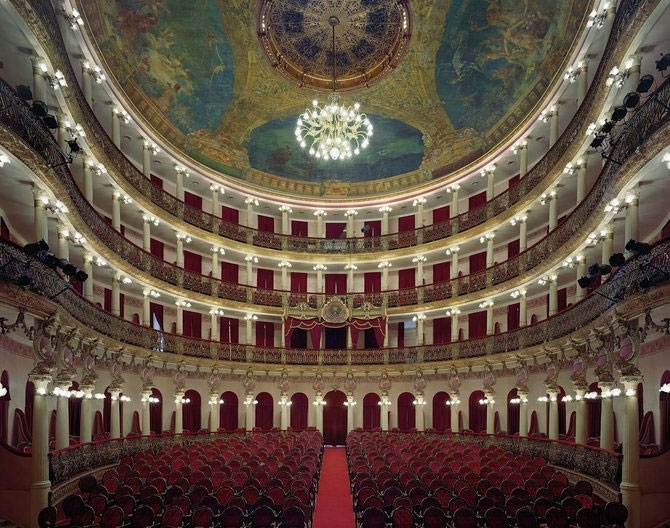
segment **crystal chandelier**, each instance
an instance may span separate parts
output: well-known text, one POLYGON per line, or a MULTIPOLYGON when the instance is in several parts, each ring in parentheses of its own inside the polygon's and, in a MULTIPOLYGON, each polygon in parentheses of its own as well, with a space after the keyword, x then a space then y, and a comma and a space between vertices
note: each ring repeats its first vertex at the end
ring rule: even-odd
POLYGON ((339 19, 334 16, 330 16, 329 23, 332 28, 332 64, 333 72, 332 87, 333 91, 329 96, 328 103, 321 107, 316 99, 312 103, 312 108, 307 108, 304 113, 299 116, 295 131, 296 138, 301 147, 306 149, 309 144, 309 154, 320 159, 346 159, 359 154, 361 150, 367 147, 369 138, 373 133, 373 127, 370 121, 364 113, 360 113, 360 105, 356 102, 352 107, 340 103, 340 98, 336 91, 336 65, 335 28, 339 23, 339 19))

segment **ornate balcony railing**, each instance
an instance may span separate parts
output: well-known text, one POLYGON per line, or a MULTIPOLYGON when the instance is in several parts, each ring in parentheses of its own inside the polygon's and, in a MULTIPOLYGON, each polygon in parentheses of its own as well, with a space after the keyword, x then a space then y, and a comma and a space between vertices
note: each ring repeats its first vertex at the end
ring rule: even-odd
POLYGON ((558 162, 574 142, 580 131, 585 129, 589 115, 601 96, 605 78, 611 66, 608 61, 625 41, 624 37, 634 18, 648 15, 658 0, 622 0, 619 4, 607 45, 589 90, 584 101, 558 140, 529 172, 515 185, 501 193, 481 207, 460 214, 444 223, 420 227, 412 231, 360 238, 332 239, 301 237, 263 233, 251 228, 231 223, 187 204, 152 184, 111 141, 107 133, 87 103, 79 87, 60 33, 57 15, 50 3, 39 0, 11 0, 18 11, 24 13, 34 11, 41 22, 42 42, 70 83, 69 93, 86 129, 88 140, 103 150, 110 161, 110 169, 124 178, 136 191, 173 216, 201 229, 229 239, 270 249, 321 254, 341 253, 343 248, 352 254, 388 251, 443 239, 472 228, 494 218, 517 203, 556 169, 558 162))
MULTIPOLYGON (((619 133, 608 155, 609 159, 596 182, 586 197, 560 225, 541 240, 521 253, 487 269, 445 282, 419 286, 413 289, 384 292, 382 300, 389 308, 443 300, 477 292, 510 280, 536 268, 574 237, 593 215, 593 211, 601 210, 613 196, 609 195, 624 161, 649 141, 657 131, 670 120, 670 79, 666 79, 629 120, 619 133)), ((116 255, 132 266, 149 274, 156 279, 183 289, 223 299, 275 307, 289 306, 289 293, 278 290, 261 290, 253 287, 228 283, 178 267, 152 255, 127 239, 104 219, 83 196, 67 166, 64 154, 47 128, 16 95, 13 89, 4 82, 0 82, 0 121, 45 160, 63 189, 63 200, 77 214, 100 242, 116 255)), ((323 294, 307 294, 313 296, 322 304, 325 300, 323 294)), ((366 294, 351 293, 354 297, 366 294)))
POLYGON ((59 304, 63 310, 83 326, 117 342, 153 351, 242 363, 313 365, 369 365, 404 364, 448 361, 460 358, 471 358, 519 350, 543 344, 564 337, 594 321, 616 303, 640 291, 647 280, 653 285, 666 281, 670 278, 670 239, 666 239, 651 248, 650 253, 631 259, 613 273, 605 283, 585 299, 560 313, 533 325, 491 336, 446 344, 398 348, 327 350, 308 350, 223 343, 181 336, 144 327, 114 316, 89 302, 74 291, 59 274, 11 243, 0 240, 0 281, 18 287, 26 288, 59 304))

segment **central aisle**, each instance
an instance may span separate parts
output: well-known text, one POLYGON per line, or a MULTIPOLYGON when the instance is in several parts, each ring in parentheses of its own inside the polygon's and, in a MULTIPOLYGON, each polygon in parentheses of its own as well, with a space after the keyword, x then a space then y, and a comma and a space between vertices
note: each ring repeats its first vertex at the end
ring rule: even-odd
POLYGON ((313 523, 313 528, 355 528, 355 521, 353 511, 345 449, 344 447, 324 447, 323 461, 319 483, 319 488, 316 500, 313 523))

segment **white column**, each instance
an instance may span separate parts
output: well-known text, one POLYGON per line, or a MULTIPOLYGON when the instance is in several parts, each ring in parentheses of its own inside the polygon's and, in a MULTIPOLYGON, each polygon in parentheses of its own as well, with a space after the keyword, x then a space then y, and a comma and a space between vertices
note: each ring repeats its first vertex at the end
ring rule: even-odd
POLYGON ((321 264, 316 264, 313 268, 316 272, 316 288, 318 293, 323 293, 324 289, 323 276, 323 271, 328 269, 325 265, 321 264))
POLYGON ((186 172, 185 168, 179 165, 175 165, 174 168, 175 172, 176 186, 176 196, 179 201, 184 201, 184 177, 186 172))
POLYGON ((520 400, 519 407, 519 436, 523 438, 528 436, 529 427, 528 422, 528 392, 523 390, 517 390, 517 394, 520 400))
POLYGON ((175 427, 174 434, 183 434, 183 412, 184 396, 185 394, 183 390, 177 390, 175 393, 175 427))
POLYGON ((496 393, 491 389, 485 390, 485 397, 487 401, 486 406, 487 413, 486 420, 486 434, 491 435, 495 434, 495 402, 494 398, 496 393))
POLYGON ((80 384, 80 390, 84 392, 84 396, 81 401, 80 431, 79 434, 81 443, 87 443, 92 441, 92 402, 94 386, 90 385, 80 384))
POLYGON ((93 269, 93 255, 89 254, 85 254, 83 261, 83 266, 84 272, 88 275, 88 279, 83 283, 83 289, 84 297, 88 300, 92 302, 94 297, 93 286, 94 282, 93 269))
POLYGON ((210 413, 210 433, 216 433, 220 426, 220 401, 219 396, 216 392, 212 391, 209 395, 210 413))
POLYGON ((216 280, 221 280, 221 267, 218 259, 219 253, 225 251, 221 248, 215 247, 211 247, 210 250, 212 253, 212 278, 216 280))
POLYGON ((518 151, 519 159, 520 177, 523 178, 527 174, 528 168, 528 160, 527 153, 528 155, 527 146, 527 140, 522 140, 519 144, 518 151))
POLYGON ((612 227, 608 226, 607 228, 607 232, 604 234, 602 242, 602 252, 601 256, 602 260, 602 263, 608 263, 610 258, 613 253, 613 234, 612 227))
POLYGON ((458 419, 459 409, 459 404, 460 402, 458 393, 453 393, 452 391, 451 398, 450 410, 451 416, 451 430, 454 432, 460 432, 459 427, 458 419))
POLYGON ((181 268, 185 267, 184 266, 184 241, 188 237, 182 233, 176 233, 176 265, 181 268))
POLYGON ((317 230, 316 237, 321 238, 325 237, 324 221, 324 217, 327 216, 327 212, 322 209, 316 209, 313 214, 316 218, 317 223, 316 232, 317 230))
POLYGON ((325 401, 321 395, 317 394, 313 403, 315 408, 315 415, 316 429, 323 434, 323 412, 325 404, 325 401))
POLYGON ((417 264, 416 277, 416 283, 419 287, 423 285, 425 277, 424 272, 424 263, 428 259, 423 255, 419 255, 412 260, 417 264))
POLYGON ((601 390, 601 413, 600 436, 600 448, 609 450, 613 450, 614 446, 614 434, 613 411, 613 403, 611 395, 611 391, 614 387, 614 382, 599 382, 598 385, 601 390))
POLYGON ((210 189, 212 193, 212 206, 211 211, 213 216, 217 218, 221 218, 221 209, 219 201, 219 194, 225 194, 225 190, 220 186, 216 184, 210 185, 210 189))
POLYGON ((519 308, 520 322, 519 320, 520 327, 524 327, 528 324, 527 317, 527 293, 525 289, 520 290, 519 303, 519 308))
POLYGON ((151 247, 151 225, 153 222, 153 217, 149 215, 143 215, 143 250, 149 252, 151 247))
POLYGON ((458 317, 461 311, 457 309, 451 309, 449 314, 448 314, 451 318, 451 342, 457 342, 459 338, 459 324, 458 317))
POLYGON ((352 393, 347 396, 347 434, 355 429, 355 425, 354 421, 355 417, 354 412, 355 406, 357 403, 352 393))
POLYGON ((65 225, 59 224, 57 228, 58 238, 58 257, 69 261, 69 239, 68 241, 69 234, 69 230, 65 225))
POLYGON ((210 337, 211 341, 218 342, 220 339, 220 332, 219 315, 223 313, 220 309, 216 308, 212 308, 209 313, 210 313, 210 322, 211 330, 210 337))
POLYGON ((494 305, 492 301, 488 301, 486 309, 486 329, 487 335, 494 335, 494 326, 493 307, 494 305))
POLYGON ((641 56, 635 55, 628 59, 626 65, 630 66, 627 71, 628 75, 621 90, 621 93, 626 94, 637 90, 637 87, 640 81, 641 69, 640 67, 641 63, 641 56))
MULTIPOLYGON (((291 267, 291 263, 287 261, 281 261, 278 265, 281 270, 281 289, 285 291, 289 291, 289 284, 288 269, 291 267)), ((353 281, 353 274, 354 273, 350 272, 350 283, 354 282, 353 281)))
POLYGON ((38 189, 34 188, 33 190, 34 200, 34 241, 36 242, 41 240, 48 241, 48 234, 47 227, 48 229, 46 210, 46 204, 48 203, 48 199, 44 193, 38 189))
POLYGON ((150 142, 144 140, 143 145, 143 173, 145 177, 150 178, 151 174, 151 164, 152 146, 150 142))
POLYGON ((33 76, 33 87, 32 91, 34 100, 39 100, 48 103, 47 98, 46 64, 43 58, 35 56, 31 57, 33 76))
POLYGON ((424 408, 426 403, 423 394, 415 394, 415 428, 419 431, 425 431, 425 423, 424 408))
POLYGON ((66 153, 68 149, 67 141, 71 136, 68 131, 67 124, 68 118, 66 114, 59 112, 57 115, 58 124, 57 133, 57 142, 59 147, 66 153))
POLYGON ((247 314, 244 319, 245 319, 246 323, 246 344, 249 345, 252 343, 253 329, 253 321, 257 319, 253 316, 249 314, 247 314))
MULTIPOLYGON (((287 205, 283 205, 279 207, 281 214, 281 233, 284 235, 289 235, 291 231, 290 228, 290 222, 289 215, 292 211, 291 207, 287 205)), ((347 235, 350 236, 352 235, 347 235)))
POLYGON ((148 327, 152 326, 150 310, 150 290, 146 288, 143 292, 143 310, 142 325, 148 327))
POLYGON ((450 279, 454 279, 458 278, 458 253, 460 248, 457 246, 450 248, 449 252, 450 252, 451 256, 450 279))
POLYGON ((577 180, 576 203, 578 204, 582 202, 585 196, 586 192, 587 165, 586 159, 579 160, 579 161, 577 168, 577 180))
POLYGON ((489 202, 494 196, 494 190, 495 176, 494 172, 496 167, 495 163, 490 165, 480 171, 481 176, 487 178, 486 198, 489 202))
POLYGON ((549 278, 549 308, 548 312, 550 317, 556 314, 558 310, 558 299, 557 276, 552 274, 549 278))
POLYGON ((120 306, 120 283, 119 276, 115 275, 112 277, 111 290, 111 311, 112 315, 119 317, 121 313, 120 306))
POLYGON ((121 201, 122 195, 120 191, 115 190, 112 194, 112 227, 116 230, 120 232, 121 230, 121 201))
POLYGON ((494 233, 488 233, 485 235, 486 239, 486 264, 487 268, 492 267, 494 263, 494 233))
POLYGON ((387 261, 382 261, 379 266, 382 270, 381 283, 381 288, 383 292, 388 290, 388 271, 391 266, 391 263, 387 261))
POLYGON ((558 108, 556 107, 551 110, 549 115, 550 125, 549 142, 549 146, 552 147, 556 142, 558 138, 558 108))
POLYGON ((30 506, 31 528, 38 528, 37 517, 39 512, 48 505, 48 498, 51 487, 51 483, 49 479, 49 464, 48 460, 49 444, 48 430, 49 426, 48 408, 46 398, 48 384, 51 380, 50 375, 40 370, 39 365, 29 374, 29 380, 33 382, 35 389, 33 404, 31 460, 32 479, 30 493, 30 506))
POLYGON ((90 107, 94 106, 93 105, 92 90, 92 78, 90 64, 89 66, 88 61, 82 61, 82 90, 85 100, 90 107))
MULTIPOLYGON (((586 266, 585 259, 583 255, 578 255, 576 263, 576 280, 578 280, 586 274, 586 266)), ((578 286, 576 289, 576 301, 578 302, 582 300, 586 294, 586 289, 578 286)))
POLYGON ((93 204, 93 174, 94 160, 88 157, 83 160, 83 193, 86 200, 91 204, 93 204))
POLYGON ((112 108, 112 140, 115 146, 119 149, 121 148, 121 127, 120 129, 121 121, 121 111, 117 108, 112 108))
POLYGON ((254 262, 257 262, 257 258, 250 255, 245 256, 246 266, 246 286, 253 286, 253 266, 254 262))
POLYGON ((247 217, 246 226, 250 228, 254 228, 254 222, 253 209, 254 205, 258 205, 259 201, 251 197, 245 198, 245 203, 247 207, 247 217))
POLYGON ((56 449, 63 449, 69 447, 69 388, 71 384, 71 379, 58 379, 54 381, 54 391, 57 391, 56 428, 56 449))
POLYGON ((459 194, 460 184, 452 184, 447 190, 451 192, 452 196, 450 211, 450 217, 453 218, 457 217, 459 213, 459 194))
POLYGON ((639 222, 638 199, 637 195, 632 195, 626 198, 627 205, 626 206, 625 229, 625 243, 632 239, 638 241, 639 239, 639 222))
POLYGON ((549 232, 556 228, 558 222, 557 203, 557 194, 555 190, 552 190, 550 193, 548 198, 549 202, 549 232))
POLYGON ((423 227, 425 223, 424 212, 424 205, 426 202, 426 198, 420 197, 415 200, 414 202, 417 208, 416 218, 415 225, 419 228, 423 227))
POLYGON ((641 495, 640 488, 639 462, 640 458, 639 451, 639 430, 637 385, 642 382, 642 376, 627 376, 619 378, 625 389, 625 402, 622 445, 623 443, 622 479, 620 486, 623 504, 627 507, 629 514, 626 528, 639 528, 641 515, 640 506, 641 495))
POLYGON ((109 391, 111 396, 110 417, 110 438, 121 438, 120 419, 120 413, 119 400, 121 392, 121 388, 112 388, 110 387, 109 391))
POLYGON ((379 212, 383 213, 382 214, 381 227, 381 236, 389 234, 389 214, 392 210, 391 206, 386 205, 379 208, 379 212))
POLYGON ((521 215, 518 220, 519 226, 519 248, 520 252, 526 251, 527 247, 527 215, 521 215))
POLYGON ((280 420, 280 428, 282 431, 286 431, 289 425, 290 409, 291 401, 286 395, 282 395, 279 400, 280 420))
POLYGON ((586 94, 588 86, 588 64, 586 60, 582 60, 578 67, 577 84, 577 106, 581 106, 586 94))
POLYGON ((183 308, 185 304, 183 300, 179 300, 175 302, 176 308, 176 335, 183 335, 183 308))
POLYGON ((354 230, 354 217, 359 213, 354 209, 348 209, 345 214, 347 218, 347 238, 353 238, 357 236, 354 230))
MULTIPOLYGON (((141 429, 142 435, 148 436, 151 432, 150 421, 150 399, 152 395, 151 388, 144 387, 141 393, 141 429)), ((160 434, 160 431, 156 432, 160 434)))
POLYGON ((583 396, 586 394, 587 388, 583 387, 575 387, 576 420, 575 439, 575 444, 586 445, 587 437, 587 408, 586 401, 583 396))
POLYGON ((417 346, 423 346, 424 342, 424 321, 427 315, 420 313, 413 317, 413 319, 417 325, 417 336, 416 338, 417 346))
POLYGON ((255 426, 255 412, 254 403, 255 401, 253 393, 248 393, 244 402, 246 410, 246 431, 252 431, 255 426))
POLYGON ((558 399, 559 389, 547 389, 547 393, 549 397, 549 430, 548 432, 550 440, 559 440, 559 427, 558 404, 558 399))
POLYGON ((380 414, 380 424, 382 431, 389 431, 389 411, 391 403, 388 395, 382 394, 380 402, 381 411, 380 414))

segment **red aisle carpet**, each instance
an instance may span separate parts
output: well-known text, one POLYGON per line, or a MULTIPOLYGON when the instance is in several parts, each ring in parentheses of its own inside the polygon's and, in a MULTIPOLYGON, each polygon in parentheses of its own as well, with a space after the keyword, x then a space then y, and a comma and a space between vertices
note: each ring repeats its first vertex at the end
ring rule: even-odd
POLYGON ((317 497, 316 502, 313 521, 313 528, 355 528, 355 524, 345 450, 345 447, 325 447, 317 497))

